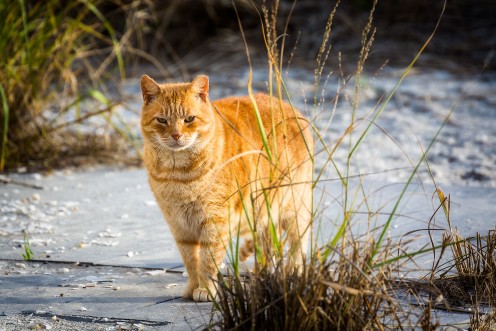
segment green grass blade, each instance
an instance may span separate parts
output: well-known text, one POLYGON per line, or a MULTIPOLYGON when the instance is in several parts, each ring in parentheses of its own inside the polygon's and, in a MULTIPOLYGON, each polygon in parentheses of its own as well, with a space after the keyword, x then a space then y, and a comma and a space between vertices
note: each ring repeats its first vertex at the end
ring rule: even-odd
POLYGON ((0 95, 2 104, 3 114, 3 133, 1 138, 0 155, 0 171, 3 171, 5 164, 6 153, 8 136, 9 122, 9 108, 5 92, 2 85, 0 83, 0 95))
POLYGON ((23 247, 24 251, 21 255, 25 261, 31 261, 34 257, 34 253, 32 250, 27 233, 25 231, 23 240, 24 242, 23 247))
POLYGON ((248 91, 249 97, 251 101, 255 115, 260 135, 262 139, 263 147, 267 155, 269 162, 272 163, 272 155, 269 144, 267 136, 260 113, 258 106, 253 93, 252 86, 252 70, 250 66, 249 74, 248 91))
POLYGON ((116 37, 115 31, 110 23, 104 16, 96 6, 92 3, 86 0, 79 0, 84 4, 95 14, 105 27, 109 34, 111 38, 115 53, 118 64, 119 71, 122 79, 125 79, 125 75, 124 62, 122 55, 120 43, 118 41, 116 37))
POLYGON ((94 99, 107 107, 111 105, 111 101, 101 92, 98 90, 92 89, 87 93, 94 99))
POLYGON ((442 249, 447 244, 442 244, 433 247, 422 249, 409 253, 402 254, 389 259, 386 259, 372 265, 371 268, 375 269, 383 267, 391 264, 395 262, 414 257, 422 254, 429 253, 433 252, 438 249, 442 249))
POLYGON ((349 153, 350 158, 356 151, 374 123, 379 117, 387 106, 401 84, 426 48, 430 43, 436 32, 439 26, 445 10, 446 6, 446 2, 444 2, 443 8, 435 27, 433 31, 427 40, 422 46, 408 66, 392 90, 379 109, 375 114, 373 118, 369 123, 364 131, 361 135, 358 140, 349 153))
POLYGON ((427 155, 434 144, 437 140, 437 138, 448 121, 455 109, 452 109, 439 128, 435 135, 430 142, 427 148, 416 165, 400 194, 382 230, 369 261, 370 261, 370 265, 378 252, 381 246, 383 241, 386 234, 389 229, 391 223, 396 214, 396 212, 407 190, 417 173, 420 166, 424 161, 426 159, 427 155))
POLYGON ((24 0, 20 0, 18 1, 21 8, 22 21, 23 25, 23 35, 25 42, 25 44, 28 44, 28 27, 26 13, 24 0))

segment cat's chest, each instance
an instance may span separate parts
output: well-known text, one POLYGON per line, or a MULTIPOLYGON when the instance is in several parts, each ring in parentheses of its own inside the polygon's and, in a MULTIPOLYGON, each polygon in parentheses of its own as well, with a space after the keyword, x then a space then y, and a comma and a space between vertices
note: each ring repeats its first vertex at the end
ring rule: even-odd
POLYGON ((170 227, 177 233, 198 234, 201 230, 201 225, 206 221, 220 215, 218 205, 212 202, 211 194, 209 194, 208 189, 202 185, 182 184, 171 184, 169 185, 162 185, 154 191, 157 201, 170 227))
POLYGON ((151 164, 147 164, 150 185, 157 201, 169 222, 175 219, 203 220, 214 217, 219 216, 224 206, 226 199, 226 188, 224 171, 218 169, 211 155, 210 158, 205 158, 200 162, 196 162, 193 167, 189 161, 181 165, 177 157, 173 168, 167 164, 160 166, 151 164))
POLYGON ((154 178, 150 178, 150 184, 153 192, 158 200, 162 200, 171 204, 177 204, 181 202, 188 203, 197 201, 199 204, 203 200, 203 196, 207 193, 208 189, 207 179, 203 178, 191 180, 180 180, 172 179, 158 180, 154 178))
POLYGON ((212 181, 210 176, 203 176, 194 180, 187 181, 169 180, 164 180, 160 181, 150 178, 150 182, 152 190, 161 209, 173 218, 206 218, 214 212, 218 203, 215 192, 215 185, 212 181))

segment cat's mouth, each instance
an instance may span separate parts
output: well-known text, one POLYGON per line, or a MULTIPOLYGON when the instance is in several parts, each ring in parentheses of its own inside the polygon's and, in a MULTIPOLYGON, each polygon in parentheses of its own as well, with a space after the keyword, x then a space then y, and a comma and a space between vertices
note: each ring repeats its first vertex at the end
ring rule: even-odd
POLYGON ((164 148, 171 151, 175 152, 185 150, 192 147, 195 144, 197 136, 196 134, 189 137, 182 137, 178 140, 170 138, 170 139, 159 136, 155 136, 155 145, 158 150, 163 150, 164 148))
POLYGON ((189 148, 195 143, 197 136, 198 135, 193 135, 187 139, 183 138, 176 140, 172 139, 167 142, 167 146, 170 150, 175 151, 179 151, 184 150, 189 148))
POLYGON ((186 149, 190 147, 191 145, 191 143, 178 141, 172 141, 167 144, 167 146, 168 148, 174 151, 178 151, 186 149))

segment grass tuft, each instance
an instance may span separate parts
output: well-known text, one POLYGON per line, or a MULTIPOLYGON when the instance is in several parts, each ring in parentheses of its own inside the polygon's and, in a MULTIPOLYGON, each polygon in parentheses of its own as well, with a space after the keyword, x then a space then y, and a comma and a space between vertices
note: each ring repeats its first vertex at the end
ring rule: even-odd
POLYGON ((215 308, 222 317, 213 320, 209 329, 218 330, 362 330, 369 329, 374 330, 383 329, 386 324, 390 330, 401 325, 400 314, 401 306, 390 296, 386 280, 392 275, 389 266, 373 272, 368 266, 368 259, 375 246, 370 242, 352 242, 350 247, 334 249, 327 259, 318 259, 319 254, 314 255, 302 274, 287 274, 282 263, 277 264, 274 271, 267 268, 243 277, 223 277, 219 284, 219 296, 214 304, 215 308))
POLYGON ((25 261, 30 261, 34 258, 34 254, 31 248, 30 241, 29 243, 29 238, 27 232, 24 232, 23 235, 24 235, 23 240, 24 242, 22 246, 23 250, 22 256, 25 261))
POLYGON ((496 329, 496 311, 493 306, 493 310, 487 313, 481 313, 478 307, 476 307, 473 312, 470 319, 470 330, 485 331, 492 331, 496 329))
MULTIPOLYGON (((0 9, 0 51, 2 55, 0 62, 0 97, 1 103, 0 122, 2 130, 0 149, 0 172, 5 168, 11 169, 21 165, 44 167, 56 163, 62 155, 76 156, 75 151, 85 150, 84 154, 95 154, 101 144, 92 147, 84 139, 88 132, 83 132, 75 124, 94 116, 111 113, 113 109, 107 105, 107 101, 95 98, 93 90, 105 95, 109 85, 117 81, 110 76, 124 78, 123 56, 113 28, 97 8, 102 3, 97 0, 62 2, 49 0, 36 2, 12 1, 2 2, 0 9), (95 65, 96 54, 108 54, 104 75, 98 73, 101 66, 95 65), (117 76, 109 65, 113 61, 117 63, 117 76), (79 139, 71 138, 79 135, 79 139)), ((115 131, 109 135, 120 136, 115 131)))
POLYGON ((444 236, 444 242, 450 246, 453 256, 453 262, 452 267, 444 270, 441 276, 434 281, 434 285, 441 290, 448 303, 458 306, 469 305, 477 307, 481 304, 493 306, 496 299, 496 230, 490 230, 486 236, 482 236, 478 233, 473 238, 462 238, 458 232, 444 236), (454 267, 456 270, 456 275, 444 276, 454 267))

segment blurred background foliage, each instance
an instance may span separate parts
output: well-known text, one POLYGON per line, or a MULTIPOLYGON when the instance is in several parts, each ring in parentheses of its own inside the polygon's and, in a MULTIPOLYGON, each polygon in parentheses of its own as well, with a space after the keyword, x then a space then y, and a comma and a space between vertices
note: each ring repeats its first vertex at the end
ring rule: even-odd
MULTIPOLYGON (((225 0, 99 0, 59 1, 0 0, 0 106, 1 147, 0 170, 16 168, 20 166, 39 169, 82 164, 89 161, 139 164, 139 153, 128 153, 131 142, 128 132, 116 125, 114 110, 120 102, 119 86, 123 79, 140 75, 144 67, 152 66, 163 79, 188 79, 190 74, 211 69, 217 63, 232 66, 247 66, 245 47, 240 32, 240 22, 244 30, 253 60, 263 63, 266 59, 260 12, 264 2, 270 4, 275 1, 225 0), (108 123, 105 139, 91 131, 79 130, 75 133, 74 126, 98 116, 108 123), (234 5, 239 16, 239 24, 234 5)), ((493 70, 492 54, 496 51, 496 2, 492 0, 449 0, 436 37, 420 61, 420 65, 468 72, 482 68, 493 70)), ((427 0, 381 0, 374 13, 377 32, 368 62, 380 66, 387 61, 394 66, 406 65, 431 33, 442 10, 443 2, 427 0)), ((282 33, 287 23, 286 56, 294 51, 293 65, 312 66, 321 43, 328 15, 336 1, 307 0, 293 1, 281 0, 274 15, 278 16, 277 32, 282 33)), ((355 63, 359 56, 362 28, 367 19, 374 0, 351 0, 340 3, 331 33, 332 53, 340 52, 344 67, 349 63, 355 63)))

